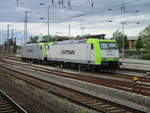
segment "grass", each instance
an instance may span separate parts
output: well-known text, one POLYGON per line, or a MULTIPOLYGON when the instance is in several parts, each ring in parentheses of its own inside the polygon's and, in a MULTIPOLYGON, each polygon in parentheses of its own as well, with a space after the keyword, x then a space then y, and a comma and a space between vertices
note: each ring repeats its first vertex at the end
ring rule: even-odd
POLYGON ((0 52, 0 56, 7 56, 5 57, 10 56, 15 56, 15 54, 11 54, 4 52, 0 52))

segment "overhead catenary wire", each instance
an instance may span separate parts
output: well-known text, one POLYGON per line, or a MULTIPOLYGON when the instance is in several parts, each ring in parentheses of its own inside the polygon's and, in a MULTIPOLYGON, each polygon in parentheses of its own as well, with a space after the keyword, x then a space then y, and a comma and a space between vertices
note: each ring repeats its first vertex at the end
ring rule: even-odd
POLYGON ((68 0, 68 6, 72 11, 71 4, 70 0, 68 0))
MULTIPOLYGON (((120 9, 121 4, 122 6, 122 11, 125 7, 125 5, 130 4, 130 6, 132 2, 133 3, 137 2, 136 3, 141 1, 139 0, 135 0, 133 1, 123 3, 119 3, 118 5, 110 7, 111 8, 100 10, 102 11, 98 11, 92 12, 94 13, 98 13, 99 12, 100 13, 110 11, 114 10, 112 11, 117 10, 119 11, 120 9)), ((83 13, 82 16, 86 15, 84 16, 89 15, 90 15, 90 11, 89 13, 83 13)), ((92 1, 93 0, 91 0, 91 1, 92 1)), ((127 13, 127 10, 126 11, 127 13)), ((129 10, 129 12, 130 12, 130 11, 129 10)), ((81 17, 81 16, 80 15, 80 17, 81 17)), ((91 14, 92 14, 92 13, 91 13, 91 14)))
POLYGON ((52 0, 52 5, 54 5, 54 0, 52 0))
MULTIPOLYGON (((91 11, 87 8, 83 8, 88 10, 86 11, 84 11, 84 12, 73 17, 71 15, 72 18, 83 17, 87 15, 88 15, 92 14, 93 13, 94 14, 99 12, 99 13, 103 12, 102 13, 107 13, 107 9, 106 9, 99 11, 92 11, 92 13, 91 13, 91 11)), ((75 5, 71 4, 71 9, 72 7, 72 6, 81 7, 82 8, 83 6, 83 4, 82 7, 80 3, 80 5, 75 5)), ((93 0, 90 0, 91 4, 93 4, 94 7, 94 5, 93 0)), ((64 1, 63 0, 59 0, 60 3, 64 1)), ((130 2, 125 3, 125 4, 130 3, 134 3, 132 2, 134 1, 130 2)), ((88 7, 90 6, 85 6, 83 7, 88 7)), ((136 1, 140 1, 138 0, 133 0, 136 1)), ((67 16, 66 16, 67 19, 69 17, 67 16)), ((50 0, 53 1, 54 3, 54 0, 50 0)), ((64 18, 66 17, 65 16, 63 17, 64 18)), ((55 6, 54 8, 56 8, 55 6)), ((96 8, 95 6, 94 8, 96 8)), ((77 7, 76 9, 78 9, 77 7)), ((19 1, 20 0, 18 0, 18 1, 19 1)), ((71 0, 69 0, 69 1, 70 1, 71 0)), ((119 4, 120 4, 120 3, 119 2, 119 4)), ((73 11, 74 11, 74 10, 73 9, 73 11)), ((111 15, 112 14, 110 14, 110 15, 111 15)), ((60 17, 60 19, 61 19, 61 18, 60 17)), ((106 15, 107 15, 107 14, 106 14, 106 15)), ((109 15, 109 14, 108 14, 108 15, 109 15)))
MULTIPOLYGON (((104 9, 100 11, 101 10, 92 11, 93 12, 91 14, 91 9, 90 11, 88 8, 91 7, 94 9, 98 8, 96 7, 95 6, 95 5, 93 1, 94 0, 90 0, 91 2, 90 1, 91 6, 89 5, 83 6, 85 5, 78 3, 80 4, 75 4, 71 3, 71 1, 69 0, 68 2, 68 7, 69 5, 69 1, 70 1, 71 8, 73 11, 80 8, 79 7, 83 8, 82 7, 84 8, 82 9, 86 9, 88 10, 86 10, 82 13, 76 16, 76 17, 74 15, 74 18, 80 17, 84 17, 84 16, 92 14, 93 13, 93 14, 98 13, 105 13, 105 15, 107 15, 106 13, 109 12, 107 10, 109 9, 105 8, 104 9), (75 8, 72 8, 73 7, 75 8)), ((124 4, 128 5, 137 4, 137 2, 141 1, 139 0, 133 0, 135 1, 124 2, 124 4)), ((120 5, 121 4, 123 3, 118 3, 119 5, 119 6, 113 6, 109 8, 111 8, 115 11, 113 8, 117 9, 117 12, 120 7, 120 5)), ((69 16, 65 16, 67 14, 64 14, 64 15, 62 18, 67 18, 66 22, 67 20, 71 20, 72 16, 71 17, 69 16)), ((58 6, 59 4, 63 6, 64 6, 64 0, 59 0, 58 2, 58 6)), ((53 4, 56 6, 56 2, 54 1, 55 0, 51 0, 51 3, 53 1, 53 4), (55 5, 54 3, 55 2, 55 5)), ((60 20, 61 22, 61 18, 62 17, 56 19, 58 19, 58 22, 60 20)), ((130 13, 127 9, 125 10, 129 12, 127 13, 130 13)), ((109 14, 108 15, 113 15, 111 13, 109 14)), ((21 0, 17 0, 18 2, 21 0)), ((120 14, 116 15, 119 16, 119 15, 120 14)), ((62 20, 66 20, 64 19, 62 19, 62 20)), ((54 8, 56 8, 55 6, 54 8)), ((57 17, 57 15, 55 16, 57 17)), ((65 4, 66 6, 66 3, 65 4)))
POLYGON ((17 7, 19 4, 19 0, 17 0, 17 7))
MULTIPOLYGON (((62 20, 63 22, 63 20, 68 21, 66 20, 65 19, 66 18, 69 20, 71 20, 71 18, 75 18, 85 16, 90 14, 92 12, 87 12, 86 14, 84 13, 85 14, 80 14, 72 17, 64 16, 63 16, 59 18, 56 17, 54 18, 58 20, 55 21, 59 21, 60 18, 60 21, 62 20), (64 18, 64 19, 63 19, 63 18, 64 18)), ((117 16, 121 15, 122 14, 118 14, 117 16)), ((107 11, 106 8, 104 12, 107 11)), ((109 18, 111 15, 110 13, 110 15, 109 18)), ((106 14, 105 16, 107 16, 106 14)), ((109 15, 109 14, 108 13, 108 15, 109 15)))
MULTIPOLYGON (((90 2, 91 6, 89 5, 85 6, 83 4, 79 4, 75 5, 72 3, 70 3, 71 4, 71 8, 74 7, 73 9, 75 10, 78 9, 78 7, 81 7, 82 9, 82 7, 86 9, 87 6, 87 9, 87 10, 82 13, 83 14, 77 15, 80 17, 84 17, 84 16, 92 14, 92 13, 98 13, 96 12, 101 13, 102 12, 103 13, 107 13, 107 11, 108 13, 107 8, 103 10, 99 11, 98 10, 94 12, 94 11, 91 13, 91 12, 88 8, 91 7, 95 9, 97 8, 95 6, 94 8, 95 5, 92 0, 91 0, 91 4, 90 2), (93 5, 93 7, 92 7, 92 3, 93 5), (76 9, 75 8, 76 6, 76 9)), ((63 23, 65 21, 71 20, 71 17, 69 16, 65 16, 65 15, 64 13, 64 17, 56 18, 58 19, 54 22, 61 21, 62 19, 63 23), (68 19, 65 19, 66 18, 68 19)), ((136 3, 141 1, 139 0, 136 0, 127 2, 124 3, 126 5, 132 6, 132 4, 138 4, 136 3)), ((120 9, 120 4, 123 4, 121 3, 119 3, 119 6, 115 7, 113 6, 110 8, 115 8, 113 9, 111 9, 115 11, 117 10, 118 11, 119 7, 120 9), (115 9, 117 9, 115 10, 114 9, 115 9)), ((60 5, 64 6, 63 5, 64 0, 63 2, 63 0, 58 0, 60 1, 60 5)), ((53 6, 57 6, 56 5, 56 1, 54 5, 54 0, 50 0, 53 1, 53 6)), ((17 0, 17 5, 19 5, 20 1, 21 0, 17 0)), ((127 10, 129 14, 131 12, 126 9, 126 12, 127 10)), ((120 15, 122 14, 118 14, 118 16, 120 15)), ((69 4, 68 2, 68 7, 69 5, 69 4)), ((113 14, 108 14, 111 15, 113 14)), ((118 17, 113 17, 116 18, 118 17)), ((67 1, 70 2, 69 1, 71 0, 67 1)), ((53 7, 55 8, 57 7, 53 7)))

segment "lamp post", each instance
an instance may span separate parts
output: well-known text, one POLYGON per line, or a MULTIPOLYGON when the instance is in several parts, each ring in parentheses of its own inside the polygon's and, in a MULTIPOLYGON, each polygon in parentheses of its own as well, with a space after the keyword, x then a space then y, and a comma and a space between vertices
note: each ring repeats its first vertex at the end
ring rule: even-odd
POLYGON ((27 14, 32 12, 31 11, 25 11, 25 15, 24 26, 24 44, 26 44, 27 40, 28 31, 27 28, 28 16, 27 14))
POLYGON ((9 27, 14 25, 11 25, 7 24, 7 39, 9 39, 9 27))
POLYGON ((85 33, 83 33, 85 28, 83 27, 79 28, 81 29, 82 38, 83 38, 83 34, 85 33))
POLYGON ((12 33, 11 37, 14 38, 14 29, 12 29, 12 33))
POLYGON ((81 28, 80 26, 82 37, 83 38, 84 33, 84 29, 86 29, 85 26, 84 28, 82 23, 80 24, 81 28))
MULTIPOLYGON (((125 53, 125 49, 124 46, 125 44, 124 39, 124 35, 122 38, 122 45, 123 43, 122 52, 122 56, 124 62, 125 53)), ((123 36, 124 34, 124 27, 126 23, 127 22, 124 21, 120 22, 122 24, 123 36)))
POLYGON ((50 9, 50 5, 48 8, 48 37, 49 35, 49 22, 50 24, 49 20, 50 16, 49 18, 50 14, 49 16, 50 9))
MULTIPOLYGON (((49 27, 50 29, 50 20, 49 22, 50 18, 50 7, 52 6, 48 6, 47 15, 47 23, 48 27, 47 25, 48 29, 47 28, 48 32, 48 37, 50 35, 49 31, 50 31, 49 27)), ((46 5, 44 3, 40 3, 40 5, 46 5)))
POLYGON ((69 23, 69 29, 68 27, 69 31, 68 32, 69 38, 71 38, 71 25, 69 23))

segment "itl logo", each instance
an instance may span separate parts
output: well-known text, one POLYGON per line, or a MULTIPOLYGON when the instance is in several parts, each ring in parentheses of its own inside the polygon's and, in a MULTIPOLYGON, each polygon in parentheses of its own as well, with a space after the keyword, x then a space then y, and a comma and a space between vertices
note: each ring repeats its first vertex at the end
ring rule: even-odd
POLYGON ((75 54, 75 50, 61 50, 61 54, 64 55, 65 54, 70 55, 74 55, 75 54))

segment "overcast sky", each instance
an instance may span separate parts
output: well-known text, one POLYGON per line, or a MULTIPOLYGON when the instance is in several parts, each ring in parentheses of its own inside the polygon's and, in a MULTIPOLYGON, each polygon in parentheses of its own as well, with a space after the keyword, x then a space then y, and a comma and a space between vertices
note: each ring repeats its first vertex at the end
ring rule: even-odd
POLYGON ((14 25, 9 27, 14 30, 15 36, 19 40, 23 39, 24 19, 25 11, 29 11, 28 16, 28 36, 34 35, 38 35, 42 36, 47 34, 47 18, 48 6, 50 6, 50 35, 68 35, 68 29, 70 23, 71 29, 71 36, 81 35, 81 28, 85 28, 83 33, 86 34, 90 33, 91 34, 105 34, 109 37, 111 37, 113 33, 117 30, 122 31, 122 26, 121 22, 125 22, 125 33, 129 36, 135 36, 147 26, 150 24, 150 0, 18 0, 4 0, 0 0, 0 38, 1 38, 0 42, 1 44, 5 37, 6 39, 7 24, 14 25), (122 13, 121 10, 121 6, 126 8, 122 8, 122 13), (40 3, 44 3, 44 5, 40 5, 40 3), (45 18, 42 20, 39 18, 45 18), (137 22, 140 23, 141 24, 137 24, 137 22), (63 1, 63 5, 62 2, 63 1))

